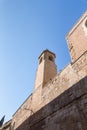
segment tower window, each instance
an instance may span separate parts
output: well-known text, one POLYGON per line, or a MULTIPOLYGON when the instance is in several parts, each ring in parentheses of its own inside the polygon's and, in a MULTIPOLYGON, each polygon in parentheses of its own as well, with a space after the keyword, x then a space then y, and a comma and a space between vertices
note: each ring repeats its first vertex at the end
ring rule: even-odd
POLYGON ((85 22, 85 26, 87 27, 87 19, 85 22))
POLYGON ((54 61, 52 56, 49 56, 49 60, 52 61, 54 61))
POLYGON ((40 58, 39 63, 39 65, 42 61, 42 58, 40 58))

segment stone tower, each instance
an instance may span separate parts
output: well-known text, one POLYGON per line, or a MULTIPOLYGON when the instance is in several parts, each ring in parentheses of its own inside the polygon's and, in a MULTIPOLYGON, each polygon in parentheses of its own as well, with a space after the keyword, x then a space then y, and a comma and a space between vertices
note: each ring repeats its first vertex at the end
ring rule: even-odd
POLYGON ((84 14, 76 24, 71 30, 67 36, 67 41, 69 48, 71 56, 72 62, 75 62, 79 57, 80 59, 81 55, 83 55, 87 50, 87 12, 84 13, 84 14))
POLYGON ((32 110, 35 111, 37 110, 35 109, 40 109, 36 106, 40 106, 42 94, 42 90, 46 83, 51 80, 55 75, 56 77, 57 72, 57 68, 55 62, 56 55, 52 52, 48 50, 44 50, 41 54, 38 59, 39 59, 38 70, 37 68, 36 79, 34 89, 34 91, 32 99, 32 110))
POLYGON ((57 73, 57 68, 55 63, 55 59, 56 57, 54 53, 48 50, 44 50, 41 54, 38 59, 39 59, 39 63, 37 71, 35 85, 35 89, 36 89, 40 86, 44 87, 45 84, 54 77, 57 73))
POLYGON ((12 129, 17 130, 87 130, 87 45, 86 47, 87 41, 87 12, 86 12, 70 32, 67 37, 67 39, 71 55, 72 61, 73 63, 68 64, 61 72, 57 74, 57 71, 55 63, 55 57, 56 57, 54 53, 47 50, 43 51, 39 57, 39 62, 37 71, 35 84, 34 91, 24 102, 18 109, 14 114, 11 120, 6 123, 1 127, 0 126, 0 130, 8 130, 12 129))

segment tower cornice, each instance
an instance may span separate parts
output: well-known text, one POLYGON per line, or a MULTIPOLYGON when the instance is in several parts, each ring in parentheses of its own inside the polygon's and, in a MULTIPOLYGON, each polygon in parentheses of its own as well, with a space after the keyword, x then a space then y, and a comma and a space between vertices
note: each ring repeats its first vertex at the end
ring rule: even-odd
POLYGON ((43 54, 44 53, 48 52, 52 54, 52 56, 53 54, 56 59, 56 57, 55 53, 52 52, 47 49, 43 51, 38 58, 39 59, 43 54))

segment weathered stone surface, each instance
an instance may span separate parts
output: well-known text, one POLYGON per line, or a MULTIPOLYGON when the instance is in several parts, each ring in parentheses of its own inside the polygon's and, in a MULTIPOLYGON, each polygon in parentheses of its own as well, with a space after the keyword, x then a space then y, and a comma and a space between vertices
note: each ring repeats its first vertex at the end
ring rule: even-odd
MULTIPOLYGON (((56 57, 54 53, 47 50, 43 51, 39 57, 39 63, 36 76, 35 86, 33 94, 28 97, 26 101, 25 101, 15 113, 13 116, 11 124, 12 129, 17 130, 87 130, 87 28, 85 28, 84 23, 87 19, 87 12, 86 12, 71 31, 70 32, 67 37, 67 39, 72 59, 72 63, 71 63, 64 68, 61 72, 57 74, 57 71, 55 61, 55 57, 56 57)), ((4 130, 8 130, 9 128, 8 127, 4 130)))
POLYGON ((68 34, 66 39, 67 39, 68 44, 72 60, 72 62, 76 62, 74 61, 78 60, 79 57, 86 51, 87 51, 87 43, 86 45, 87 41, 87 27, 85 23, 87 20, 87 12, 84 13, 84 14, 76 24, 71 30, 68 34))
MULTIPOLYGON (((73 89, 69 89, 71 90, 67 92, 67 95, 66 92, 67 89, 71 88, 71 86, 75 84, 81 80, 81 79, 87 75, 87 72, 85 71, 87 67, 87 63, 82 61, 81 66, 79 69, 77 66, 77 69, 75 64, 79 64, 79 60, 81 63, 81 60, 85 59, 87 54, 86 52, 81 58, 82 59, 78 59, 78 61, 73 64, 70 64, 63 70, 58 74, 50 81, 43 87, 43 89, 42 90, 40 85, 36 90, 35 90, 33 94, 34 98, 34 100, 37 100, 37 104, 36 103, 34 107, 34 101, 32 105, 32 99, 33 99, 31 95, 27 100, 14 115, 13 118, 12 123, 15 122, 16 122, 15 125, 15 129, 22 123, 31 115, 40 109, 53 100, 57 97, 59 96, 63 93, 63 95, 60 101, 58 101, 58 103, 64 106, 64 105, 69 103, 69 100, 65 100, 67 99, 67 96, 69 96, 69 99, 73 99, 74 100, 74 93, 77 93, 75 96, 79 97, 79 94, 85 93, 85 89, 82 90, 81 87, 77 87, 76 91, 74 92, 73 89), (27 110, 24 109, 26 108, 27 110), (63 91, 64 92, 65 92, 64 94, 63 91), (37 105, 37 107, 35 106, 37 105)), ((50 110, 51 111, 53 110, 48 108, 47 107, 46 111, 50 110)), ((81 83, 81 84, 83 87, 84 83, 81 83)), ((54 103, 55 104, 56 100, 54 103)), ((53 107, 54 109, 54 106, 53 107)))
POLYGON ((70 32, 67 36, 67 39, 69 46, 72 59, 73 62, 65 67, 60 73, 56 74, 56 67, 54 57, 55 59, 55 54, 47 50, 43 51, 39 58, 39 63, 37 71, 36 79, 35 84, 35 88, 33 93, 14 115, 13 114, 12 125, 15 121, 15 129, 20 130, 34 130, 38 129, 49 130, 78 130, 86 130, 87 128, 86 124, 87 114, 87 110, 85 109, 87 106, 86 102, 87 102, 87 73, 87 44, 86 46, 87 40, 87 36, 86 36, 83 28, 87 15, 87 13, 85 13, 75 26, 70 32), (27 108, 27 111, 24 110, 24 108, 27 108))
POLYGON ((33 110, 32 112, 31 107, 32 95, 30 95, 26 100, 20 107, 13 116, 12 125, 13 125, 15 121, 15 129, 17 127, 22 123, 30 116, 33 114, 33 110))
POLYGON ((87 95, 87 77, 86 77, 80 81, 76 84, 67 90, 59 96, 52 101, 46 105, 41 109, 35 113, 35 114, 30 117, 16 129, 19 130, 52 130, 86 130, 87 128, 87 95), (79 93, 78 91, 79 89, 79 93), (26 125, 26 129, 25 127, 26 125))

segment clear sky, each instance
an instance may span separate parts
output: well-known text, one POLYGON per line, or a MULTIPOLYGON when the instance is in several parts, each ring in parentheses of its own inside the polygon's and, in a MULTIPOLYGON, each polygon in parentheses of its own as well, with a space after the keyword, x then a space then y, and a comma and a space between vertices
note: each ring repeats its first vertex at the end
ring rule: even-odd
POLYGON ((38 66, 38 57, 41 53, 43 50, 48 49, 56 54, 56 62, 58 70, 62 70, 69 62, 71 62, 69 53, 65 37, 70 30, 73 26, 86 10, 87 8, 87 0, 0 0, 0 118, 4 115, 6 115, 5 121, 9 120, 15 112, 28 96, 32 93, 34 86, 35 79, 37 66, 38 66))

